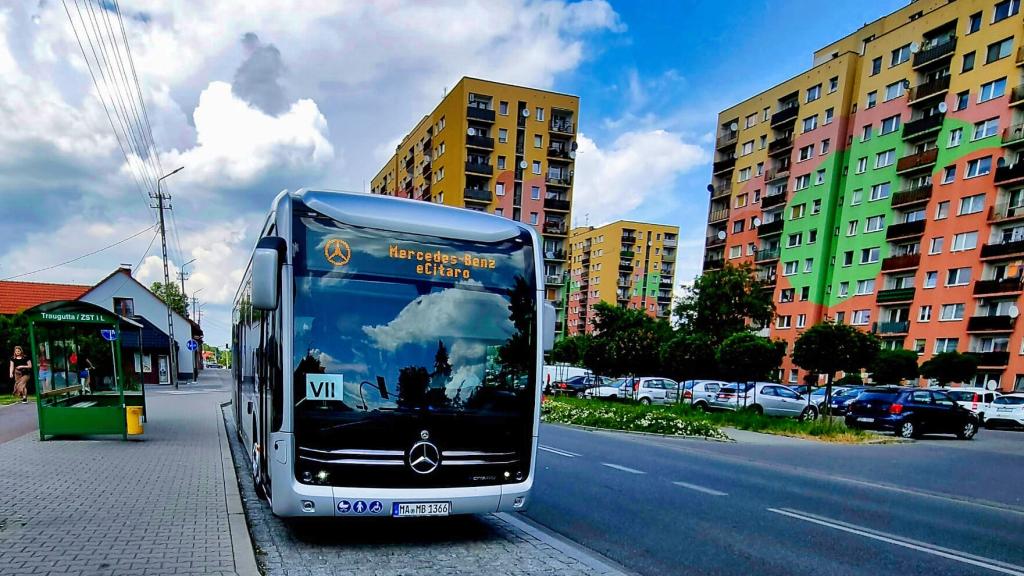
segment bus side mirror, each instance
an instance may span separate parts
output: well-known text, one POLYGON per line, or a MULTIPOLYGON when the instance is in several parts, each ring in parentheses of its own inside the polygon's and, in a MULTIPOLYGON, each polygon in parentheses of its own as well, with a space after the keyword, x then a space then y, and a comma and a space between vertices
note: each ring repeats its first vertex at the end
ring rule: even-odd
POLYGON ((258 241, 252 260, 252 305, 255 309, 269 311, 277 308, 279 296, 278 290, 279 284, 279 273, 286 245, 283 239, 278 237, 264 237, 258 241))
POLYGON ((555 308, 550 302, 544 301, 542 308, 542 312, 541 316, 542 322, 542 336, 543 350, 547 352, 553 349, 555 337, 555 328, 557 312, 555 308))

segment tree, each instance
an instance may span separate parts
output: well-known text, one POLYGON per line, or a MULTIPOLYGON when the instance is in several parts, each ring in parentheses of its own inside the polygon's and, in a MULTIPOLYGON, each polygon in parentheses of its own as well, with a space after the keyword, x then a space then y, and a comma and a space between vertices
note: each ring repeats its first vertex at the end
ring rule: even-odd
POLYGON ((150 289, 156 296, 166 303, 170 305, 171 309, 184 317, 188 317, 189 300, 180 290, 178 284, 170 283, 165 285, 161 282, 153 282, 150 289))
POLYGON ((706 272, 695 280, 694 285, 685 289, 685 292, 673 311, 687 331, 706 335, 714 346, 718 346, 733 334, 748 331, 748 319, 752 327, 768 326, 774 317, 774 306, 770 292, 763 289, 755 276, 753 267, 747 262, 739 266, 725 265, 722 269, 706 272))
POLYGON ((550 354, 552 362, 561 362, 576 365, 582 365, 587 349, 593 344, 593 338, 588 334, 581 334, 573 336, 568 336, 556 342, 550 354))
POLYGON ((664 344, 672 336, 672 330, 666 321, 653 319, 642 310, 621 308, 600 301, 595 307, 595 334, 584 355, 584 366, 597 374, 614 377, 640 373, 656 373, 660 370, 661 351, 664 344))
POLYGON ((852 373, 872 364, 879 352, 880 342, 876 336, 848 325, 824 322, 813 326, 800 335, 795 342, 792 357, 795 364, 806 370, 826 375, 826 411, 829 407, 828 399, 831 398, 833 381, 836 372, 841 371, 852 373))
POLYGON ((965 382, 971 379, 977 371, 977 360, 972 356, 953 351, 936 354, 932 358, 921 365, 920 374, 927 378, 936 380, 942 387, 954 382, 965 382))
POLYGON ((739 332, 727 338, 717 349, 718 364, 722 372, 728 379, 740 382, 764 380, 772 378, 773 372, 778 369, 785 354, 786 345, 784 341, 773 341, 768 338, 759 336, 746 332, 739 332))
POLYGON ((663 345, 661 357, 661 363, 665 375, 679 381, 683 381, 702 377, 707 378, 717 376, 718 370, 716 359, 716 351, 709 338, 701 334, 690 334, 678 332, 673 338, 663 345))
POLYGON ((917 352, 910 350, 880 350, 875 360, 868 368, 873 381, 879 384, 900 383, 904 379, 912 379, 917 377, 919 373, 917 352))

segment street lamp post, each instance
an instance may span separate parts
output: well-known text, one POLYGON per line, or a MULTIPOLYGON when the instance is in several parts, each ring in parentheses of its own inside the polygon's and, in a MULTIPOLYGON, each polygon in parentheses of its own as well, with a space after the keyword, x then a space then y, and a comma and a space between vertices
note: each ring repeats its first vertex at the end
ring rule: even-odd
MULTIPOLYGON (((166 233, 164 213, 165 207, 165 200, 170 198, 162 192, 162 181, 182 170, 185 167, 180 167, 157 179, 156 201, 159 212, 159 222, 161 238, 164 281, 165 292, 169 289, 170 281, 168 263, 166 233)), ((175 389, 178 389, 177 369, 172 308, 169 300, 165 302, 167 314, 169 343, 169 356, 168 361, 170 374, 169 375, 175 389)))
MULTIPOLYGON (((201 348, 197 347, 196 351, 193 352, 192 357, 193 368, 192 371, 193 377, 192 379, 193 383, 197 381, 198 371, 196 364, 196 359, 197 351, 201 361, 202 357, 202 352, 201 348)), ((201 288, 193 292, 192 302, 193 306, 193 318, 197 318, 198 310, 199 309, 197 295, 204 288, 201 288)), ((199 324, 198 320, 192 320, 199 324)))

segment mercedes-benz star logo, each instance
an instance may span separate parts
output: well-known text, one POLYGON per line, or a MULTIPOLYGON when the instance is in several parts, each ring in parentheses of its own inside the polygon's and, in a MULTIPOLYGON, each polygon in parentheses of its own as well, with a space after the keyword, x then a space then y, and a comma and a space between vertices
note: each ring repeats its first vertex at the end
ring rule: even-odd
POLYGON ((345 240, 338 238, 332 238, 325 243, 324 248, 324 255, 328 262, 336 266, 343 266, 347 264, 351 257, 351 250, 348 244, 345 240))
POLYGON ((408 459, 410 467, 413 471, 419 474, 428 474, 434 471, 438 466, 440 462, 440 453, 437 447, 430 442, 422 441, 416 443, 410 448, 408 459))

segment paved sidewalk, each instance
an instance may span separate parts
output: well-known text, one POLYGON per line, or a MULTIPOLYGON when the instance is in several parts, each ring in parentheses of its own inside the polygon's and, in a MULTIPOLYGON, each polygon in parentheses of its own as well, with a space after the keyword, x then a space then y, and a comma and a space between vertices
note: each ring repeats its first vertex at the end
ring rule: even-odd
POLYGON ((150 391, 148 398, 149 420, 143 441, 122 442, 119 438, 96 440, 59 440, 40 442, 35 432, 0 444, 0 572, 5 576, 50 574, 109 575, 187 574, 220 575, 236 574, 229 523, 221 440, 224 435, 219 403, 227 400, 227 378, 210 376, 174 395, 164 388, 150 391))

